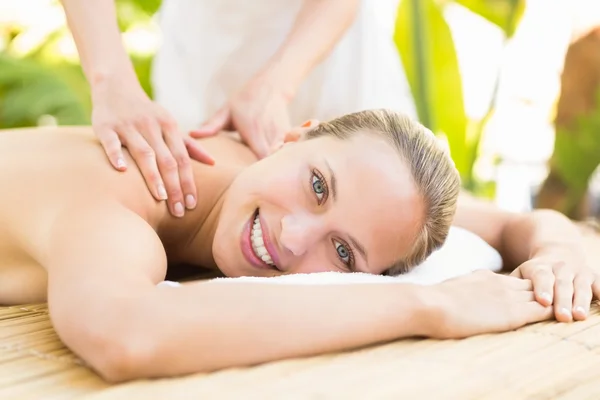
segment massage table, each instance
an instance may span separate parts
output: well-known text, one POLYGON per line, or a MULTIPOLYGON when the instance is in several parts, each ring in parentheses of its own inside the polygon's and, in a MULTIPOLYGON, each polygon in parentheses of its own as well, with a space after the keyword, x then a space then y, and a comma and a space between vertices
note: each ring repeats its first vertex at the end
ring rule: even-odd
MULTIPOLYGON (((137 381, 112 385, 105 382, 89 369, 61 343, 51 326, 45 303, 0 308, 0 399, 84 399, 105 400, 128 399, 339 399, 512 399, 540 399, 567 400, 600 399, 600 307, 594 303, 587 321, 565 324, 550 322, 536 323, 508 333, 482 335, 460 340, 406 339, 345 352, 269 363, 252 367, 227 369, 218 372, 166 379, 137 381)), ((600 235, 585 230, 586 247, 596 268, 600 264, 600 235)))

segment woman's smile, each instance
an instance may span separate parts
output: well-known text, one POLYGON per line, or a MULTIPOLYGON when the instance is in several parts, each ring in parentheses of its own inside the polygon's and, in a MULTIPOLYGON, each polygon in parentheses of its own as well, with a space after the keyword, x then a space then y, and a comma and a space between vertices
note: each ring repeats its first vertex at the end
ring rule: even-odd
POLYGON ((258 208, 252 215, 245 227, 242 234, 242 252, 247 261, 254 266, 263 269, 280 270, 280 264, 278 255, 269 233, 268 227, 260 213, 258 208))

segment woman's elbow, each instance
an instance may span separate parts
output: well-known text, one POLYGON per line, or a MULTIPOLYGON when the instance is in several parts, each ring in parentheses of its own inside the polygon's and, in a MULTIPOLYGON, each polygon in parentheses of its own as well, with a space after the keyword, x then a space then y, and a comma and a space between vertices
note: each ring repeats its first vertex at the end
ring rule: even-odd
POLYGON ((95 371, 105 380, 112 383, 146 377, 148 365, 152 363, 151 357, 154 353, 152 346, 153 340, 150 332, 141 333, 130 324, 127 318, 121 315, 108 318, 87 317, 76 319, 76 324, 71 320, 68 324, 55 321, 55 328, 63 342, 85 362, 89 367, 95 371))
POLYGON ((90 365, 105 381, 112 383, 116 383, 141 378, 149 378, 147 368, 152 362, 151 357, 152 353, 146 344, 148 340, 134 340, 133 338, 121 337, 108 334, 102 341, 101 351, 94 351, 90 359, 90 365))

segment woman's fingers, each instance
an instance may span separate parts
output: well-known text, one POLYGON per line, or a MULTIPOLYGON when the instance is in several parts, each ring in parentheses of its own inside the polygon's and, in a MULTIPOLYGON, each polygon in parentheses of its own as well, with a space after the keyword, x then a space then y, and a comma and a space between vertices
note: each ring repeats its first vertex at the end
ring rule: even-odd
MULTIPOLYGON (((504 280, 508 284, 515 290, 528 291, 532 291, 533 287, 532 281, 528 279, 519 278, 513 275, 509 275, 497 274, 490 272, 499 279, 504 280)), ((487 276, 487 271, 486 274, 487 276)))
POLYGON ((555 267, 554 270, 554 274, 556 278, 554 288, 555 295, 554 296, 554 307, 556 319, 561 322, 568 322, 572 321, 573 297, 574 291, 573 286, 574 276, 570 269, 555 267))
POLYGON ((544 306, 548 306, 552 305, 554 297, 555 275, 549 267, 539 266, 533 269, 529 277, 532 280, 535 291, 537 301, 544 306))
POLYGON ((593 295, 592 288, 592 284, 594 280, 594 276, 590 274, 580 274, 575 277, 573 284, 574 288, 573 304, 572 315, 575 320, 585 320, 588 314, 593 295))
POLYGON ((269 155, 270 153, 271 146, 264 135, 259 135, 255 134, 253 135, 248 135, 245 140, 248 145, 260 160, 261 159, 269 155))
POLYGON ((534 300, 527 302, 521 306, 522 311, 526 317, 526 323, 533 323, 550 320, 554 316, 554 311, 552 306, 545 306, 534 300))
POLYGON ((515 293, 516 298, 521 302, 527 302, 536 301, 535 296, 533 291, 527 290, 520 290, 515 293))
POLYGON ((126 170, 127 166, 123 154, 121 141, 117 133, 112 128, 105 127, 95 129, 97 137, 98 137, 112 166, 116 169, 122 171, 126 170))
MULTIPOLYGON (((197 189, 195 183, 190 157, 183 139, 176 131, 164 129, 164 139, 170 153, 175 161, 178 168, 178 174, 179 182, 174 182, 174 187, 178 189, 182 192, 182 206, 188 209, 193 209, 196 205, 196 197, 197 189)), ((170 199, 171 207, 177 212, 176 216, 183 216, 183 212, 179 212, 181 207, 177 204, 178 198, 170 199)), ((168 194, 169 189, 167 185, 168 194)))
POLYGON ((182 190, 179 171, 179 162, 183 162, 185 167, 190 168, 189 158, 186 160, 177 160, 172 152, 165 141, 169 141, 174 147, 176 139, 164 137, 161 126, 157 124, 150 124, 145 131, 145 138, 155 153, 156 162, 163 181, 167 196, 169 207, 171 214, 177 217, 181 217, 185 214, 184 196, 182 190))
POLYGON ((594 280, 592 284, 592 288, 593 296, 595 299, 600 300, 600 275, 595 273, 594 274, 594 280))
POLYGON ((199 144, 193 139, 188 137, 184 137, 183 141, 188 153, 191 158, 204 164, 211 165, 215 165, 215 159, 199 144))
POLYGON ((157 200, 167 200, 167 192, 159 171, 155 152, 142 135, 133 127, 121 128, 120 136, 123 143, 128 149, 130 154, 137 164, 141 172, 150 191, 157 200))
POLYGON ((200 127, 197 129, 190 131, 190 136, 194 138, 201 138, 215 135, 221 131, 227 128, 230 124, 231 115, 230 110, 227 105, 219 110, 200 127))
MULTIPOLYGON (((108 130, 98 135, 112 164, 116 167, 120 165, 122 170, 126 169, 121 146, 121 142, 128 148, 129 152, 139 168, 150 191, 157 200, 167 200, 170 213, 175 216, 182 217, 186 209, 193 209, 197 203, 197 192, 190 157, 184 138, 179 135, 175 124, 166 123, 161 126, 155 119, 149 119, 143 124, 122 126, 117 132, 108 130)), ((204 151, 197 151, 194 155, 207 163, 213 164, 214 160, 204 151)))

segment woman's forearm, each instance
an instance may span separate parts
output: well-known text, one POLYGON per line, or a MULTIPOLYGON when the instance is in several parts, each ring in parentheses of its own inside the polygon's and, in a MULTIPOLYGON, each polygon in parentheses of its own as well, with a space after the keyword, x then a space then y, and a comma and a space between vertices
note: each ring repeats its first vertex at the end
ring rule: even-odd
POLYGON ((305 0, 290 32, 282 45, 259 74, 282 88, 287 95, 293 97, 298 87, 303 80, 318 63, 328 55, 354 20, 359 4, 359 0, 305 0))
POLYGON ((181 374, 254 364, 286 358, 312 355, 342 350, 403 337, 427 335, 425 324, 433 319, 423 293, 425 287, 401 283, 382 285, 363 284, 353 285, 280 285, 252 283, 196 283, 182 287, 157 290, 152 300, 144 303, 141 310, 137 310, 131 321, 133 329, 151 343, 147 357, 130 364, 134 366, 119 379, 181 374))
POLYGON ((551 210, 535 210, 531 212, 515 216, 508 222, 503 230, 502 237, 503 256, 508 267, 515 267, 534 257, 546 254, 566 248, 576 248, 582 246, 581 233, 570 219, 558 212, 551 210))
POLYGON ((118 27, 114 0, 95 0, 91 1, 77 0, 61 0, 67 17, 68 24, 74 38, 85 74, 92 88, 111 76, 117 76, 121 79, 137 79, 132 65, 121 39, 121 35, 118 27))

